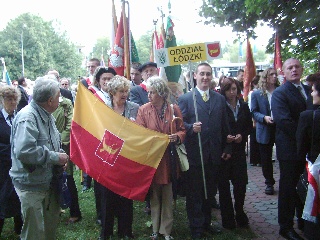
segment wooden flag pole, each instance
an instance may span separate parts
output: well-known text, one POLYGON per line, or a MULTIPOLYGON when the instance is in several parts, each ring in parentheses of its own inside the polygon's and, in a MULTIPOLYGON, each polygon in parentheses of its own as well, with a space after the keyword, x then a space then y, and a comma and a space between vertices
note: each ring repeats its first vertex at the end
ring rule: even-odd
POLYGON ((125 73, 125 77, 128 79, 130 79, 130 51, 131 53, 129 46, 129 31, 128 27, 129 23, 129 12, 128 15, 128 19, 126 18, 125 7, 126 2, 128 5, 128 13, 129 11, 129 2, 127 1, 123 1, 122 4, 123 23, 124 35, 124 59, 125 73))

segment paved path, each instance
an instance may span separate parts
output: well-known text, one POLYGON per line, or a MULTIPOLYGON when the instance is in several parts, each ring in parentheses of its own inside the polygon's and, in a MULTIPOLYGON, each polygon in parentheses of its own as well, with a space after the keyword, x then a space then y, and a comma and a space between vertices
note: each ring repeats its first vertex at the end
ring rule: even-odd
MULTIPOLYGON (((256 236, 255 240, 262 240, 269 239, 267 240, 285 239, 279 235, 279 228, 277 214, 278 216, 278 195, 279 179, 280 173, 278 161, 273 162, 274 170, 274 177, 276 181, 275 188, 275 195, 267 195, 264 193, 265 187, 264 180, 261 167, 253 166, 248 165, 248 171, 249 183, 247 186, 247 190, 245 204, 245 210, 249 218, 250 227, 257 237, 256 236)), ((220 214, 218 210, 214 210, 219 222, 221 222, 221 218, 220 214)), ((301 231, 297 229, 296 220, 294 227, 298 234, 303 237, 303 235, 301 231)))

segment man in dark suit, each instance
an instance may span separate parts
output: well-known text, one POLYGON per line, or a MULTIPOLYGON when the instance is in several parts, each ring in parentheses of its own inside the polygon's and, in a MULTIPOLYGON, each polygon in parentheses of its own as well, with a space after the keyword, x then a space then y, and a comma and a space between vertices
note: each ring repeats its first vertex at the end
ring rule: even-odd
POLYGON ((310 94, 310 88, 300 83, 300 81, 303 71, 300 61, 296 59, 287 59, 283 65, 283 71, 286 79, 285 83, 276 89, 273 93, 271 101, 271 105, 274 121, 276 124, 276 138, 277 156, 280 166, 279 197, 278 200, 278 220, 280 227, 280 235, 287 239, 295 240, 299 240, 303 239, 293 230, 293 221, 295 210, 297 210, 298 224, 299 229, 303 229, 302 221, 301 217, 303 205, 298 196, 296 191, 296 187, 300 174, 304 171, 305 161, 300 161, 297 155, 296 134, 300 113, 308 108, 312 108, 312 102, 310 94))
POLYGON ((19 111, 24 107, 27 105, 28 105, 29 97, 29 96, 25 89, 27 86, 27 85, 26 81, 24 77, 22 77, 18 79, 18 89, 20 90, 21 94, 21 98, 17 106, 17 111, 19 111))
POLYGON ((139 85, 132 87, 130 91, 130 97, 129 95, 130 101, 131 101, 136 103, 140 105, 140 106, 144 104, 149 102, 147 92, 145 83, 146 83, 148 78, 153 76, 157 76, 158 74, 157 64, 153 62, 148 62, 141 65, 141 67, 139 69, 140 72, 144 81, 139 85))
POLYGON ((179 97, 178 103, 182 113, 187 134, 185 142, 190 168, 186 173, 186 187, 187 191, 186 196, 186 205, 190 228, 193 239, 201 239, 206 233, 213 233, 216 231, 211 226, 211 203, 214 196, 214 188, 215 184, 218 180, 220 172, 219 167, 220 163, 229 159, 230 157, 231 146, 226 143, 230 130, 229 129, 226 110, 226 102, 223 96, 209 89, 212 76, 212 67, 207 63, 200 63, 197 67, 194 76, 197 82, 197 86, 194 90, 195 94, 198 117, 197 122, 192 91, 185 94, 179 97), (205 198, 203 177, 198 136, 199 131, 201 134, 201 141, 207 192, 208 199, 205 198))
MULTIPOLYGON (((74 106, 74 102, 73 97, 71 91, 63 88, 60 88, 60 92, 62 96, 70 100, 74 106)), ((59 72, 56 70, 51 70, 47 72, 47 75, 54 75, 60 84, 60 79, 59 72)))

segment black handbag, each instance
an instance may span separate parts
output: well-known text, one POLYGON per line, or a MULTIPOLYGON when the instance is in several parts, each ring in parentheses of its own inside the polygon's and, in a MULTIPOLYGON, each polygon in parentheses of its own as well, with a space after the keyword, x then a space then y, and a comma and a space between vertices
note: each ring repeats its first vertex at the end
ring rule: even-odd
MULTIPOLYGON (((302 203, 304 204, 306 199, 308 188, 309 183, 308 180, 308 174, 306 168, 305 168, 304 172, 300 175, 299 180, 296 187, 296 190, 302 203)), ((313 121, 312 128, 311 145, 311 151, 312 153, 313 139, 314 121, 315 117, 315 112, 313 112, 313 121)))

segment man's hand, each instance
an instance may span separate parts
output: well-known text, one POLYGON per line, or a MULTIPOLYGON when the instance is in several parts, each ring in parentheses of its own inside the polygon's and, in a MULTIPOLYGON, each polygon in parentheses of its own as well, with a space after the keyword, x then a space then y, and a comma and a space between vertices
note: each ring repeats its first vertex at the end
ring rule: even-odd
POLYGON ((66 165, 69 159, 69 156, 65 153, 59 153, 59 160, 58 164, 62 166, 66 165))
POLYGON ((203 123, 199 122, 197 122, 193 124, 193 131, 196 133, 201 132, 201 124, 203 123))
POLYGON ((230 143, 234 141, 235 140, 235 136, 229 135, 227 135, 227 143, 230 143))
POLYGON ((269 116, 265 116, 264 119, 264 121, 268 124, 274 124, 274 123, 273 119, 269 116))
POLYGON ((241 143, 242 141, 242 135, 241 134, 237 134, 234 139, 234 142, 237 143, 241 143))

